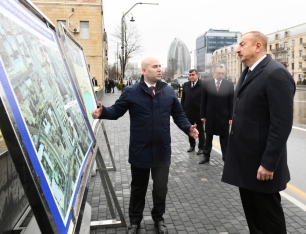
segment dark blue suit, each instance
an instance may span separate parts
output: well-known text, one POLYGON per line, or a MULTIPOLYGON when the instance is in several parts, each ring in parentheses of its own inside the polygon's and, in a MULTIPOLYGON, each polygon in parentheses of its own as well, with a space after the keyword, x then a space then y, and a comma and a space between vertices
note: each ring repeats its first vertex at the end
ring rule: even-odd
POLYGON ((145 203, 145 197, 149 180, 150 171, 151 171, 153 182, 153 200, 154 206, 151 213, 153 220, 156 222, 162 221, 165 210, 165 202, 166 198, 169 169, 171 159, 170 115, 181 130, 188 134, 191 126, 176 96, 173 88, 165 83, 160 81, 156 83, 155 92, 155 97, 151 96, 149 89, 142 77, 140 82, 125 88, 120 97, 115 104, 109 107, 103 107, 103 111, 100 119, 110 119, 115 120, 122 116, 129 110, 130 118, 130 131, 129 162, 131 165, 132 179, 129 212, 130 220, 131 224, 139 224, 142 219, 142 215, 145 203))

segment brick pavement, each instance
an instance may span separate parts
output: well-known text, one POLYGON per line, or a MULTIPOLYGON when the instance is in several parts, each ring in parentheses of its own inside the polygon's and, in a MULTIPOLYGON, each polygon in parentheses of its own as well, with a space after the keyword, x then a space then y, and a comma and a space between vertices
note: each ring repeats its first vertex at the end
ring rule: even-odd
MULTIPOLYGON (((187 234, 220 234, 249 233, 246 221, 240 200, 238 189, 234 187, 221 182, 221 176, 223 168, 223 162, 219 153, 213 150, 209 164, 199 165, 200 156, 198 156, 193 152, 188 154, 185 150, 189 147, 188 138, 171 120, 172 154, 172 162, 170 168, 167 199, 166 203, 165 222, 168 228, 169 233, 187 234)), ((129 127, 129 115, 128 111, 124 116, 115 121, 109 120, 103 120, 116 165, 117 171, 109 171, 109 175, 128 226, 129 224, 128 209, 129 203, 131 174, 128 159, 129 127)), ((99 174, 91 178, 87 201, 91 205, 92 211, 92 221, 111 219, 99 174)), ((288 234, 306 233, 306 212, 282 197, 283 206, 286 218, 288 234)), ((150 180, 147 194, 143 220, 140 229, 138 233, 142 234, 147 233, 156 233, 154 227, 154 223, 150 215, 150 211, 152 207, 152 181, 150 180)), ((99 133, 96 137, 104 159, 106 164, 110 163, 107 148, 103 134, 99 133)), ((125 227, 105 227, 94 230, 91 230, 91 234, 110 233, 125 233, 125 227)), ((120 91, 116 90, 114 94, 105 94, 102 100, 106 106, 112 105, 120 95, 120 91)))

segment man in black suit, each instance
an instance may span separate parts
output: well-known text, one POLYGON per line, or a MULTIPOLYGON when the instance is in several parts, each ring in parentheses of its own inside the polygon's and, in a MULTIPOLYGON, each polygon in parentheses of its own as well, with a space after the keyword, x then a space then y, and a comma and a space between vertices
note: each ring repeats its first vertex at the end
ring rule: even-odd
MULTIPOLYGON (((189 81, 185 83, 184 84, 181 100, 181 104, 185 112, 186 116, 192 125, 195 124, 197 125, 197 129, 199 133, 199 137, 198 150, 197 155, 201 155, 203 152, 204 142, 205 140, 203 123, 201 122, 200 115, 200 104, 201 94, 203 87, 202 81, 198 79, 198 74, 197 70, 193 69, 189 71, 189 81)), ((191 152, 195 150, 195 147, 196 143, 194 138, 189 136, 189 141, 190 147, 187 151, 187 152, 191 152)))
POLYGON ((221 64, 214 65, 214 70, 213 74, 214 78, 204 82, 204 88, 202 92, 201 101, 201 113, 200 115, 201 119, 205 124, 206 141, 204 147, 203 158, 198 164, 203 164, 210 161, 210 155, 212 148, 213 135, 219 135, 219 139, 221 147, 223 161, 226 154, 226 152, 229 132, 229 128, 232 122, 233 100, 234 90, 234 86, 232 82, 224 79, 226 72, 225 65, 221 64))
POLYGON ((133 85, 132 80, 130 77, 129 80, 128 80, 126 85, 129 86, 133 85))
POLYGON ((110 93, 110 82, 109 78, 106 78, 104 84, 105 82, 105 93, 110 93))
POLYGON ((92 81, 93 86, 98 86, 98 85, 97 81, 95 77, 94 78, 93 76, 92 81))
POLYGON ((284 190, 290 179, 290 175, 287 163, 287 156, 286 143, 292 128, 293 120, 293 100, 295 92, 295 83, 290 74, 284 66, 267 54, 267 39, 262 33, 255 31, 244 34, 241 38, 238 47, 236 51, 241 60, 246 66, 238 82, 234 95, 234 106, 232 127, 229 138, 228 146, 222 178, 223 182, 239 187, 240 196, 249 228, 250 234, 267 234, 271 233, 286 234, 286 226, 279 191, 284 190))

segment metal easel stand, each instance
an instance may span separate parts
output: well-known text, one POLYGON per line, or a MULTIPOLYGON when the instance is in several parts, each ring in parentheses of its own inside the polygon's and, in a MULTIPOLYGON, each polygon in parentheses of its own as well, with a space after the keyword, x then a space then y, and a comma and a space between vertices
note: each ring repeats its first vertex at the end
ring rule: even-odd
POLYGON ((106 167, 107 170, 111 171, 113 171, 111 170, 116 171, 116 168, 112 152, 110 146, 107 135, 105 127, 103 122, 103 120, 101 124, 103 131, 104 135, 108 149, 110 157, 113 167, 106 167))
POLYGON ((114 167, 110 169, 106 168, 100 149, 98 145, 95 147, 97 147, 96 154, 96 161, 98 170, 101 180, 107 201, 112 220, 95 221, 92 221, 90 225, 91 229, 94 229, 105 226, 110 226, 115 227, 126 226, 126 222, 118 200, 109 176, 108 171, 113 169, 116 170, 112 154, 110 148, 105 129, 103 122, 101 124, 110 154, 111 159, 114 167), (120 220, 116 220, 116 216, 114 208, 117 210, 120 220), (112 202, 113 199, 113 204, 112 202))

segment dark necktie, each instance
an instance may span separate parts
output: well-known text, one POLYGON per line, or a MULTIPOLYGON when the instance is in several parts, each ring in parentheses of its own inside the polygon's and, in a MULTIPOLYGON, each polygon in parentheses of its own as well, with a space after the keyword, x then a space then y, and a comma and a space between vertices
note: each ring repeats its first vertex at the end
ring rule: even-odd
POLYGON ((192 82, 192 88, 194 88, 195 84, 195 82, 192 82))
POLYGON ((151 86, 149 87, 151 96, 154 97, 154 88, 156 87, 153 86, 151 86))
POLYGON ((217 93, 220 87, 220 81, 217 81, 216 86, 216 87, 217 93))
POLYGON ((251 72, 251 70, 249 68, 248 71, 244 79, 243 84, 245 82, 248 76, 251 72))

